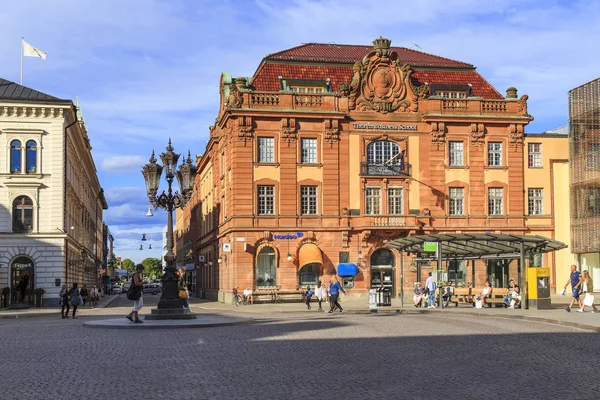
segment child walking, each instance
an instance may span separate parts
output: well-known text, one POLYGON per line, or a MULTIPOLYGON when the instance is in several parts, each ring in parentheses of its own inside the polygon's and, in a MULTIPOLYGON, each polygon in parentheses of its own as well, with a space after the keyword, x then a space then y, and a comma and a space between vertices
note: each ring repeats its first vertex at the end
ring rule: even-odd
POLYGON ((313 292, 309 286, 307 289, 306 297, 306 301, 307 309, 310 310, 311 308, 311 299, 313 295, 313 292))

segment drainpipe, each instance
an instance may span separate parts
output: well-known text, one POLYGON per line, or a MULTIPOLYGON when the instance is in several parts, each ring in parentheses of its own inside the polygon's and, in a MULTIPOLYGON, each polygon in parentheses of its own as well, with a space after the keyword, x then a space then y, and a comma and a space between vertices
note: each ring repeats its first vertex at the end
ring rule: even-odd
POLYGON ((67 136, 69 128, 74 125, 78 122, 77 117, 77 107, 73 105, 73 109, 75 120, 64 128, 64 138, 63 153, 65 158, 63 164, 64 162, 63 173, 63 197, 64 195, 63 204, 63 230, 67 231, 67 236, 64 241, 65 255, 65 284, 68 284, 68 237, 70 230, 66 225, 67 209, 66 199, 67 191, 67 159, 68 155, 67 150, 67 136))

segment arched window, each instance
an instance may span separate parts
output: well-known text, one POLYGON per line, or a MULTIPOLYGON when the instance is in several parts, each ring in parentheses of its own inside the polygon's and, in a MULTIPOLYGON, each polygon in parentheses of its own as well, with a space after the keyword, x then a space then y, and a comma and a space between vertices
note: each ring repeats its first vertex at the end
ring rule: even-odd
POLYGON ((256 263, 256 283, 257 287, 266 286, 276 286, 276 262, 275 251, 271 246, 266 246, 262 248, 257 256, 256 263))
POLYGON ((33 202, 29 197, 25 196, 18 196, 13 202, 13 232, 29 232, 32 230, 33 214, 33 202))
POLYGON ((11 173, 21 173, 21 142, 18 140, 13 140, 11 143, 11 151, 10 155, 11 163, 11 173))
POLYGON ((368 145, 367 153, 367 160, 369 165, 397 165, 401 163, 400 148, 396 143, 389 141, 377 141, 368 145))
POLYGON ((305 265, 301 268, 299 273, 300 275, 300 285, 303 286, 309 285, 315 287, 318 280, 320 269, 321 264, 317 263, 313 263, 305 265))
POLYGON ((37 143, 33 140, 29 140, 26 144, 26 173, 36 173, 37 169, 37 143))

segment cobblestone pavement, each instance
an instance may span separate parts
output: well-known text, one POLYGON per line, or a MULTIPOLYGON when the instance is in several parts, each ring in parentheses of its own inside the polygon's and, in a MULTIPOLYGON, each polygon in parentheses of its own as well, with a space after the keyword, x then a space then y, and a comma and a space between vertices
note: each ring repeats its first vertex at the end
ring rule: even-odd
MULTIPOLYGON (((600 399, 600 384, 596 375, 600 349, 598 334, 573 328, 519 320, 504 320, 479 316, 430 314, 426 315, 358 314, 327 315, 323 313, 256 315, 257 321, 252 325, 202 329, 126 331, 83 327, 81 321, 125 314, 129 305, 123 298, 97 316, 85 316, 80 320, 63 320, 55 316, 0 320, 0 360, 0 399, 112 399, 125 397, 135 399, 389 399, 455 399, 536 399, 559 398, 600 399)), ((155 303, 157 299, 146 296, 146 304, 155 303)))

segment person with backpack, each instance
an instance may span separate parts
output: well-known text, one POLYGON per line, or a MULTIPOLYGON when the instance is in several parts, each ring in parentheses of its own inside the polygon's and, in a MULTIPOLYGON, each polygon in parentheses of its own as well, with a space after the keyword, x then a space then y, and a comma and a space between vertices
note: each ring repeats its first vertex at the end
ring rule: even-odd
POLYGON ((307 309, 310 310, 311 308, 311 299, 313 295, 313 292, 310 287, 307 287, 306 297, 305 302, 307 306, 307 309))
POLYGON ((69 292, 67 284, 63 284, 60 293, 59 293, 61 309, 61 313, 62 319, 66 319, 70 318, 68 316, 70 308, 69 299, 69 292), (65 311, 66 308, 66 313, 65 311))
POLYGON ((137 323, 142 323, 143 321, 139 319, 138 313, 143 306, 143 298, 142 294, 143 290, 143 285, 148 283, 148 280, 143 278, 143 274, 144 266, 141 264, 137 264, 135 268, 135 272, 132 278, 132 282, 130 287, 127 293, 127 298, 134 301, 134 304, 132 310, 126 317, 128 319, 132 322, 137 323))
POLYGON ((77 317, 75 316, 78 306, 83 303, 78 287, 78 283, 74 282, 72 287, 69 292, 70 304, 71 302, 72 310, 72 319, 76 319, 77 317))
POLYGON ((81 305, 85 305, 88 298, 88 291, 86 285, 87 284, 83 284, 83 285, 80 291, 80 296, 81 294, 83 304, 81 305))

